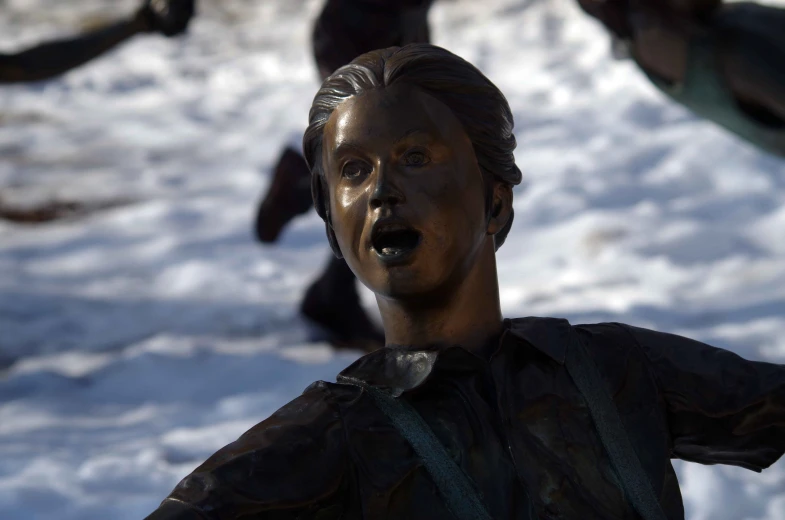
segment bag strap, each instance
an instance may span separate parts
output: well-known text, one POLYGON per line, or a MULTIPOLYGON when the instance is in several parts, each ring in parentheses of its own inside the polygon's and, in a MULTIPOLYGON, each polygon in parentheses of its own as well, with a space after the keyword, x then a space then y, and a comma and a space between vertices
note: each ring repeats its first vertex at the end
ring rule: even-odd
POLYGON ((437 487, 448 509, 458 520, 491 520, 492 518, 485 508, 475 487, 468 477, 451 458, 444 447, 416 410, 403 399, 396 399, 388 393, 357 379, 339 375, 338 382, 346 383, 361 387, 368 392, 375 404, 388 418, 396 429, 412 447, 421 460, 437 487))
POLYGON ((617 409, 597 367, 574 328, 570 325, 570 339, 566 354, 565 364, 569 374, 585 399, 601 441, 621 481, 621 487, 636 510, 644 520, 668 520, 655 494, 654 490, 626 433, 617 409))

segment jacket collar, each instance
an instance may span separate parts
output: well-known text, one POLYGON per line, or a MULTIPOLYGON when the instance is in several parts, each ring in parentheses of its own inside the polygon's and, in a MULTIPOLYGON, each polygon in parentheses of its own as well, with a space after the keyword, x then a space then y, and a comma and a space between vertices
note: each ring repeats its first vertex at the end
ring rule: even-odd
MULTIPOLYGON (((387 391, 396 397, 421 386, 430 378, 436 367, 459 371, 470 370, 477 370, 485 366, 485 360, 461 347, 455 346, 438 346, 416 349, 400 346, 391 346, 379 349, 358 359, 339 374, 339 379, 358 380, 370 385, 387 391)), ((531 317, 505 320, 505 327, 494 356, 502 349, 520 347, 521 341, 547 355, 559 364, 564 364, 570 324, 564 319, 531 317)))
POLYGON ((338 382, 343 378, 350 380, 359 380, 367 384, 385 390, 397 398, 404 392, 412 390, 422 385, 432 373, 437 360, 443 353, 443 349, 436 348, 422 349, 408 349, 404 347, 390 346, 381 348, 362 357, 339 373, 338 382))

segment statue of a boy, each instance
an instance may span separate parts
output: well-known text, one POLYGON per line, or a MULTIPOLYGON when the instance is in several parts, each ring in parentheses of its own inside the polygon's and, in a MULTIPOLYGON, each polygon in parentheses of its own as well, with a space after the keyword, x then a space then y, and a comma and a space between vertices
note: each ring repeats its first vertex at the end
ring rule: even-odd
POLYGON ((615 323, 575 326, 556 318, 502 319, 495 256, 513 222, 512 187, 522 178, 513 158, 513 118, 503 94, 471 64, 439 47, 419 44, 363 54, 325 80, 313 103, 303 146, 313 173, 314 204, 325 222, 331 246, 376 295, 386 335, 386 347, 361 358, 338 375, 338 384, 316 382, 297 398, 214 455, 181 482, 148 520, 333 519, 384 519, 429 520, 455 518, 539 519, 684 519, 678 482, 670 461, 673 457, 706 464, 733 464, 760 472, 785 452, 785 366, 744 360, 732 353, 681 337, 615 323))

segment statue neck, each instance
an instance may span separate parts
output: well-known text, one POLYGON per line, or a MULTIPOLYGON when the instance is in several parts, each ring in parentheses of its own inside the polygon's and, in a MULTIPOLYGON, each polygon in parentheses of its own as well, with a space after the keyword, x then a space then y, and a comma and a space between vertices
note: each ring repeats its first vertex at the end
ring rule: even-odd
POLYGON ((498 282, 494 250, 488 249, 463 279, 451 282, 453 287, 439 289, 437 294, 419 295, 405 300, 385 298, 377 295, 377 300, 382 318, 387 345, 427 346, 432 345, 458 345, 477 353, 491 340, 499 335, 504 327, 500 306, 498 282))

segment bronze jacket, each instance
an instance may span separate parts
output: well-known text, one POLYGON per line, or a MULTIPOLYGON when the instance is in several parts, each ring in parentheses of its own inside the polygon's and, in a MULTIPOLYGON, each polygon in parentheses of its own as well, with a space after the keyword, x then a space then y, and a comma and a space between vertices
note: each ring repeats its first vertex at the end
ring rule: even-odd
MULTIPOLYGON (((385 348, 360 358, 341 373, 391 391, 414 406, 459 466, 471 477, 493 519, 634 519, 639 517, 625 499, 582 397, 564 367, 569 322, 550 318, 507 319, 504 333, 483 358, 458 347, 426 349, 385 348)), ((354 386, 319 381, 307 388, 303 394, 218 452, 184 479, 148 520, 374 519, 436 520, 452 518, 421 462, 364 390, 354 386)), ((669 519, 684 519, 683 505, 671 457, 707 464, 732 464, 759 471, 775 462, 785 450, 785 366, 746 360, 730 352, 681 337, 615 323, 576 326, 610 390, 633 445, 669 519)))

